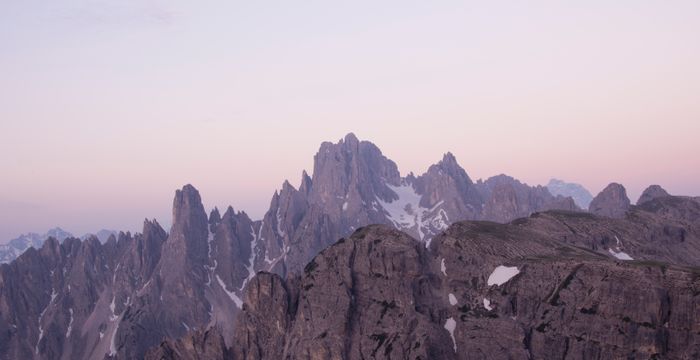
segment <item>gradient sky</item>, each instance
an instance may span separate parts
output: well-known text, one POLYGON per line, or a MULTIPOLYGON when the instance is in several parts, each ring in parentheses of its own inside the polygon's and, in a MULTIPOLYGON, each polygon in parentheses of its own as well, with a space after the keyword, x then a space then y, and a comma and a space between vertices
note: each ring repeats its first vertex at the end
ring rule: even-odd
POLYGON ((623 182, 634 202, 647 184, 659 183, 672 193, 700 195, 700 1, 351 1, 292 1, 4 0, 0 6, 0 239, 5 240, 28 231, 40 232, 57 225, 78 235, 103 228, 139 230, 145 216, 169 225, 173 191, 188 182, 199 188, 207 207, 232 205, 259 219, 268 206, 272 194, 286 178, 297 186, 302 169, 311 170, 313 156, 322 140, 336 141, 349 131, 377 144, 405 172, 422 172, 450 150, 474 180, 505 172, 530 184, 545 184, 551 176, 581 183, 595 194, 611 181, 623 182))

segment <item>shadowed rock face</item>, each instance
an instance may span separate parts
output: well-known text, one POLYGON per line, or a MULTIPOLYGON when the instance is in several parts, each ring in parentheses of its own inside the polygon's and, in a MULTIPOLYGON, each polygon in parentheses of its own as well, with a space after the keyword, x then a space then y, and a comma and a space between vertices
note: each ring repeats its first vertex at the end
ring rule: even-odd
POLYGON ((589 211, 597 215, 616 218, 624 217, 625 212, 630 208, 630 201, 623 186, 617 183, 611 183, 592 200, 589 207, 589 211))
POLYGON ((235 359, 230 350, 226 348, 221 332, 215 327, 206 330, 195 332, 175 341, 169 340, 164 341, 158 346, 148 351, 145 355, 144 360, 209 360, 214 359, 227 360, 231 360, 235 359))
MULTIPOLYGON (((551 236, 542 230, 573 219, 578 215, 554 213, 549 217, 537 217, 530 221, 507 225, 485 222, 466 222, 453 225, 427 250, 402 233, 384 226, 366 227, 324 250, 307 265, 301 279, 289 281, 286 288, 275 275, 259 274, 265 279, 248 299, 238 320, 235 343, 239 349, 266 349, 242 354, 245 359, 393 358, 412 359, 522 359, 695 358, 700 355, 700 314, 697 295, 700 291, 700 278, 696 269, 643 261, 619 261, 609 255, 561 242, 559 234, 551 236), (499 268, 516 269, 496 282, 499 268), (274 337, 267 329, 275 327, 274 337)), ((588 216, 588 224, 593 224, 597 218, 588 216)))
POLYGON ((637 202, 637 205, 641 205, 646 202, 650 201, 657 198, 669 196, 669 195, 661 186, 657 185, 651 185, 645 189, 640 197, 637 202))

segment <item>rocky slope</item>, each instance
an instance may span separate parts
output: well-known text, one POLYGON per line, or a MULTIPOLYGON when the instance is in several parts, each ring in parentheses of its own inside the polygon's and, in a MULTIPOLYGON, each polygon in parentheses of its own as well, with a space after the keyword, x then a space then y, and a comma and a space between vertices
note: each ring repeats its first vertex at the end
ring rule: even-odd
MULTIPOLYGON (((400 339, 411 338, 424 344, 416 351, 391 349, 399 354, 447 355, 453 343, 438 336, 446 320, 426 309, 435 301, 429 293, 419 299, 408 298, 417 278, 440 276, 433 264, 440 234, 458 219, 507 221, 530 215, 526 222, 537 225, 528 234, 546 238, 555 249, 584 247, 606 261, 627 257, 696 266, 698 202, 689 198, 663 197, 632 208, 615 218, 593 216, 580 212, 571 198, 553 196, 543 187, 531 187, 505 175, 474 183, 449 152, 423 175, 401 176, 395 164, 374 145, 349 135, 337 143, 324 143, 315 157, 313 177, 304 172, 298 189, 287 182, 273 196, 264 218, 255 222, 245 213, 229 207, 222 214, 215 208, 207 216, 199 192, 189 184, 174 194, 172 227, 168 233, 154 220, 146 220, 141 234, 120 233, 103 244, 95 238, 48 240, 40 250, 30 249, 11 264, 0 266, 0 358, 45 359, 131 359, 145 356, 157 358, 198 358, 198 353, 240 358, 275 358, 282 353, 302 355, 316 340, 297 318, 304 310, 303 295, 315 288, 330 292, 331 282, 348 293, 336 299, 337 303, 353 310, 326 315, 329 326, 338 322, 333 316, 357 317, 346 333, 326 333, 322 338, 330 344, 321 354, 341 354, 346 351, 363 353, 370 346, 364 336, 371 336, 374 346, 387 344, 389 331, 355 330, 375 314, 358 315, 359 307, 376 309, 368 297, 358 298, 353 289, 395 292, 397 297, 423 304, 419 313, 403 318, 389 311, 399 305, 388 300, 383 311, 387 326, 400 322, 400 339), (355 244, 362 249, 352 261, 342 251, 332 273, 316 274, 312 259, 340 239, 369 224, 385 224, 375 230, 391 238, 401 238, 395 248, 387 249, 397 263, 382 269, 368 258, 375 244, 355 244), (324 283, 305 283, 312 274, 324 283), (376 280, 357 280, 366 275, 376 280), (540 213, 553 208, 563 211, 540 213), (260 270, 269 274, 255 277, 260 270), (421 317, 428 311, 429 321, 421 317)), ((499 230, 502 226, 490 223, 479 231, 499 230)), ((318 311, 312 306, 308 316, 315 317, 318 311)), ((350 243, 330 248, 345 249, 350 243)), ((503 228, 520 227, 517 222, 503 228)))
MULTIPOLYGON (((644 253, 647 244, 630 242, 626 250, 645 260, 622 261, 606 248, 604 232, 610 238, 626 237, 639 219, 624 220, 606 219, 575 213, 554 211, 536 215, 507 225, 488 222, 465 222, 454 224, 427 249, 405 234, 387 226, 370 226, 358 230, 349 238, 339 240, 309 262, 300 276, 285 280, 274 274, 260 273, 253 280, 237 323, 233 346, 216 352, 229 351, 228 359, 350 359, 373 358, 428 359, 602 359, 617 358, 640 359, 692 359, 700 356, 700 270, 698 257, 684 258, 677 255, 687 249, 681 244, 667 244, 674 256, 666 263, 649 260, 657 255, 644 253), (608 222, 598 230, 601 234, 581 232, 595 228, 600 220, 608 222)), ((697 254, 699 242, 695 232, 688 240, 697 254)), ((175 359, 179 356, 164 356, 163 359, 175 359)))

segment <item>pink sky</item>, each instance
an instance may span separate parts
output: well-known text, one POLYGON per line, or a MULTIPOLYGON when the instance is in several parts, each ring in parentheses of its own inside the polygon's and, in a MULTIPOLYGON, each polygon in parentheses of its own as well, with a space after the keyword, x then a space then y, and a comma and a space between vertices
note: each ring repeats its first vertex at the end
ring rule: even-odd
POLYGON ((645 185, 658 183, 674 194, 700 195, 700 66, 700 4, 696 1, 656 1, 588 2, 574 6, 555 2, 491 2, 483 4, 405 2, 333 4, 324 3, 255 5, 232 2, 136 1, 62 1, 50 3, 12 0, 0 20, 0 240, 58 225, 77 234, 104 228, 138 230, 145 216, 168 224, 173 191, 188 182, 199 188, 207 207, 232 205, 260 217, 285 178, 297 185, 302 169, 312 169, 312 159, 321 141, 336 141, 349 131, 378 145, 402 170, 420 173, 450 150, 474 180, 505 172, 530 184, 544 184, 552 177, 581 183, 595 194, 611 181, 623 182, 634 202, 645 185))

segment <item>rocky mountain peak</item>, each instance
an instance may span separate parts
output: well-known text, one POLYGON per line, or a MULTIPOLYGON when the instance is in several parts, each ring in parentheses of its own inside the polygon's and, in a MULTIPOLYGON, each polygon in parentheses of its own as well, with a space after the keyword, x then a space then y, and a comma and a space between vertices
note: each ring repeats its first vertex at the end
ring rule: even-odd
POLYGON ((455 167, 459 167, 456 158, 451 152, 448 152, 444 154, 442 159, 438 164, 446 168, 455 167))
POLYGON ((221 216, 217 206, 210 213, 209 217, 209 221, 210 231, 214 232, 213 231, 213 230, 218 224, 221 220, 221 216))
POLYGON ((345 146, 355 146, 359 145, 360 141, 354 133, 350 132, 340 141, 345 144, 347 145, 345 146))
POLYGON ((437 164, 431 165, 426 173, 416 178, 411 175, 406 178, 407 181, 414 184, 417 193, 421 194, 420 206, 430 210, 439 203, 447 214, 460 214, 460 217, 471 218, 475 218, 478 212, 481 208, 482 199, 476 188, 464 169, 458 163, 453 153, 447 152, 437 164))
POLYGON ((669 196, 669 193, 659 185, 651 185, 645 189, 640 197, 635 205, 639 205, 657 198, 669 196))
POLYGON ((180 190, 176 190, 176 192, 173 204, 173 227, 184 225, 189 221, 191 216, 197 216, 204 212, 204 217, 206 217, 199 192, 191 185, 187 184, 180 190))
POLYGON ((386 158, 376 146, 370 142, 357 140, 354 134, 350 134, 336 145, 325 141, 314 158, 313 185, 310 196, 314 203, 326 204, 330 208, 340 208, 345 196, 352 192, 357 192, 364 201, 373 201, 376 195, 384 199, 391 199, 392 193, 384 186, 388 183, 399 186, 401 178, 396 163, 386 158))
POLYGON ((193 186, 188 184, 181 189, 176 191, 175 198, 173 204, 173 224, 168 242, 170 247, 182 249, 183 245, 188 258, 196 263, 203 263, 207 261, 208 245, 207 246, 208 228, 208 221, 199 192, 193 186))
POLYGON ((156 219, 150 220, 146 218, 144 221, 143 226, 143 230, 142 234, 146 234, 152 232, 165 232, 165 231, 156 219))
POLYGON ((42 257, 46 259, 50 259, 53 261, 59 261, 61 254, 60 244, 59 240, 54 237, 49 237, 44 243, 42 247, 38 250, 42 257))
POLYGON ((591 202, 589 207, 589 211, 597 215, 615 218, 622 218, 626 212, 630 207, 630 201, 626 194, 626 190, 622 184, 612 182, 596 196, 591 202))
POLYGON ((227 220, 229 220, 236 216, 236 214, 234 209, 232 206, 228 206, 222 217, 222 221, 227 220))
POLYGON ((297 191, 295 187, 287 180, 284 180, 282 187, 281 193, 296 191, 297 191))
POLYGON ((299 190, 303 194, 308 196, 311 190, 312 184, 312 180, 311 178, 307 173, 305 169, 302 173, 302 175, 299 190))

